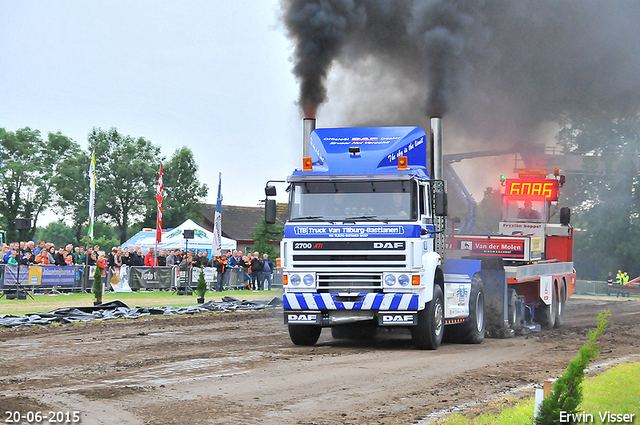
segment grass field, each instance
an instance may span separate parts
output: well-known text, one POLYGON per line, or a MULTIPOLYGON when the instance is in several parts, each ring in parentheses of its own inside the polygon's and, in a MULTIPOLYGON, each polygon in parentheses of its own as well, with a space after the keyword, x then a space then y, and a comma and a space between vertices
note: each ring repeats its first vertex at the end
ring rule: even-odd
MULTIPOLYGON (((640 423, 640 397, 640 362, 631 362, 616 366, 595 377, 584 380, 583 400, 577 412, 593 415, 593 424, 611 423, 602 421, 600 415, 605 415, 607 411, 612 414, 635 414, 632 423, 640 423)), ((497 414, 484 414, 474 418, 470 418, 459 414, 451 415, 433 422, 438 425, 450 425, 529 424, 533 423, 534 405, 534 398, 517 401, 513 406, 503 410, 497 414)))
MULTIPOLYGON (((29 313, 46 312, 65 307, 88 306, 93 306, 94 299, 93 294, 79 293, 52 295, 34 294, 32 299, 28 296, 26 300, 9 300, 5 298, 0 299, 0 315, 21 315, 29 313)), ((195 294, 190 296, 178 295, 174 292, 156 291, 139 291, 128 293, 116 293, 112 292, 104 294, 102 303, 119 300, 131 307, 155 307, 170 306, 177 307, 193 305, 198 305, 195 294)), ((205 296, 206 301, 221 301, 222 296, 231 296, 241 300, 270 300, 275 297, 282 298, 282 291, 249 291, 238 291, 208 292, 205 296)))

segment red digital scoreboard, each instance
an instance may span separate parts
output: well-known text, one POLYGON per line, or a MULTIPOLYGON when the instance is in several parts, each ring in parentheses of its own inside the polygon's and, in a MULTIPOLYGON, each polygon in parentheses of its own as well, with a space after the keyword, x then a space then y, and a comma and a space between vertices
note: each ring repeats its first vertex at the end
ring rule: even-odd
POLYGON ((558 201, 558 192, 559 182, 556 180, 543 180, 521 179, 505 179, 505 195, 508 196, 521 199, 528 199, 526 198, 537 199, 544 198, 549 201, 558 201))

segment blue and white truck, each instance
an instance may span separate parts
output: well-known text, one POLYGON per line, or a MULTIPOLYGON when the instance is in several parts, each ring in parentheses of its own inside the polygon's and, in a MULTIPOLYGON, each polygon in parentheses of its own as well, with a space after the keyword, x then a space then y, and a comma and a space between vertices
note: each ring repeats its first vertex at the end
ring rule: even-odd
MULTIPOLYGON (((447 258, 447 238, 445 227, 447 211, 446 185, 442 177, 442 118, 432 118, 430 135, 418 127, 316 128, 314 119, 304 119, 303 166, 288 177, 289 210, 280 249, 284 291, 284 317, 292 342, 297 345, 314 345, 325 327, 330 327, 333 338, 367 338, 375 336, 378 327, 405 327, 410 329, 413 343, 418 349, 437 349, 446 333, 448 340, 467 343, 483 342, 486 327, 503 336, 511 333, 510 313, 527 305, 522 301, 518 307, 509 304, 507 283, 502 258, 488 257, 447 258), (427 169, 428 156, 432 165, 427 169)), ((269 181, 266 188, 265 221, 275 223, 275 187, 269 181)))

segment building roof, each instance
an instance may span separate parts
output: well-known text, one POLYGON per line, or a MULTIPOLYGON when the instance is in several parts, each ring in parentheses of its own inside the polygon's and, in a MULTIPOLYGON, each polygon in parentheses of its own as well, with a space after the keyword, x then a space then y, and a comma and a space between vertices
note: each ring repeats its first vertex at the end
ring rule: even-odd
MULTIPOLYGON (((236 206, 222 204, 222 235, 229 238, 242 242, 253 242, 251 234, 255 232, 256 226, 261 223, 264 216, 264 207, 260 206, 256 207, 236 206)), ((213 219, 215 214, 216 204, 204 204, 201 217, 198 223, 203 227, 209 230, 213 229, 213 219)), ((282 226, 286 220, 287 210, 287 204, 277 204, 277 213, 276 224, 282 226)))

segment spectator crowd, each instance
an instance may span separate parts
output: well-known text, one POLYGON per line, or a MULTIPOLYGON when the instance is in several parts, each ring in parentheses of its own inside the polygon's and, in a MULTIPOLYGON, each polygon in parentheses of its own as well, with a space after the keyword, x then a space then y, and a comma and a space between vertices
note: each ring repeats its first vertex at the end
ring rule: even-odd
POLYGON ((190 250, 186 252, 180 249, 170 250, 160 249, 157 254, 152 246, 145 255, 140 247, 113 247, 109 253, 105 254, 98 245, 86 247, 69 245, 56 247, 53 243, 40 240, 37 245, 32 241, 3 244, 0 259, 0 264, 19 265, 53 265, 58 266, 81 265, 97 266, 106 271, 110 268, 119 268, 123 266, 174 266, 184 270, 194 267, 200 268, 213 267, 217 272, 216 290, 221 291, 228 286, 232 272, 238 274, 240 286, 244 289, 257 290, 272 289, 273 277, 275 265, 265 252, 261 257, 258 251, 244 256, 242 251, 232 250, 210 259, 207 251, 190 250))

